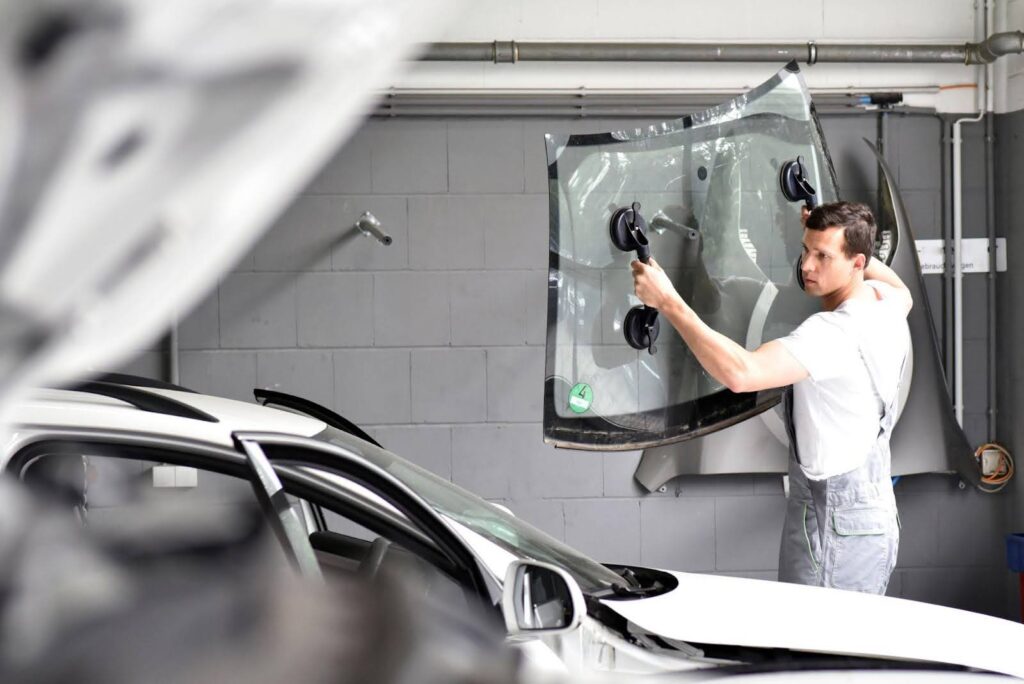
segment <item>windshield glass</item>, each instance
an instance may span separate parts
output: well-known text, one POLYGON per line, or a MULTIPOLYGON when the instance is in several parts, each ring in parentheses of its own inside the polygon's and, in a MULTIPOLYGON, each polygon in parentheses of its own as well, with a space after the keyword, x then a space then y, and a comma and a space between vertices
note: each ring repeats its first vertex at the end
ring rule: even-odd
POLYGON ((638 302, 634 294, 630 263, 638 255, 614 236, 638 214, 644 223, 651 256, 663 267, 683 297, 709 326, 749 349, 786 334, 817 309, 817 302, 795 286, 795 264, 802 246, 801 204, 785 198, 779 180, 783 164, 800 157, 820 203, 837 199, 834 175, 803 78, 794 63, 751 92, 713 109, 645 128, 588 135, 546 135, 549 168, 550 256, 544 423, 546 440, 559 445, 598 449, 629 449, 657 445, 713 432, 777 404, 780 390, 735 395, 705 372, 670 324, 662 320, 655 348, 630 346, 625 335, 638 302))
POLYGON ((615 573, 541 531, 454 484, 385 450, 355 439, 349 434, 328 426, 325 430, 313 437, 358 453, 403 483, 420 496, 439 514, 458 522, 519 558, 554 563, 570 572, 586 593, 609 588, 613 584, 623 584, 623 580, 615 573))

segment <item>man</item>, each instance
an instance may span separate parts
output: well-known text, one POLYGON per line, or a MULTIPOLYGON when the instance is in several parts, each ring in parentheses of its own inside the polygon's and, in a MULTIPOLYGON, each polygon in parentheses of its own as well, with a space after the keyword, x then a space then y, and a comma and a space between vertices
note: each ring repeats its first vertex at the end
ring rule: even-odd
POLYGON ((680 296, 658 263, 631 262, 636 294, 646 305, 656 308, 676 328, 706 371, 736 393, 790 386, 784 404, 790 441, 789 497, 780 553, 779 580, 883 594, 896 561, 899 527, 891 482, 889 440, 897 407, 899 383, 911 347, 906 317, 912 306, 912 296, 894 271, 871 257, 876 226, 870 210, 860 203, 836 202, 803 211, 804 230, 800 270, 807 293, 821 298, 823 311, 810 317, 788 336, 766 343, 752 352, 707 326, 680 296))

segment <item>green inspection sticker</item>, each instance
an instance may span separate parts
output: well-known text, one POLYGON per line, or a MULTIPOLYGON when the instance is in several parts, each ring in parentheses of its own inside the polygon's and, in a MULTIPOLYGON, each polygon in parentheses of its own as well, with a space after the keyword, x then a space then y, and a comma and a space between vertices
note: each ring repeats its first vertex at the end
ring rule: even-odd
POLYGON ((591 407, 593 399, 593 392, 591 387, 585 383, 578 383, 570 390, 568 403, 570 408, 574 413, 581 414, 585 412, 591 407))

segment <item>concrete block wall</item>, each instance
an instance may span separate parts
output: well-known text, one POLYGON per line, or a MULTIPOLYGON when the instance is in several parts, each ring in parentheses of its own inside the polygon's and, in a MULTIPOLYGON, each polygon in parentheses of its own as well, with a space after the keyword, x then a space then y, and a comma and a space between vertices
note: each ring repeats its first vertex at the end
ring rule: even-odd
MULTIPOLYGON (((998 274, 997 283, 998 317, 997 356, 999 360, 998 403, 997 423, 1000 441, 1017 455, 1024 446, 1024 424, 1019 419, 1019 408, 1024 405, 1024 360, 1021 355, 1024 338, 1024 314, 1021 310, 1021 298, 1024 294, 1024 281, 1019 265, 1024 263, 1024 242, 1014 232, 1024 219, 1024 194, 1020 191, 1024 176, 1024 110, 997 116, 995 130, 996 166, 996 224, 998 234, 1007 238, 1008 271, 998 274)), ((1024 482, 1018 476, 1005 490, 1009 505, 1004 533, 1024 533, 1024 482)), ((1020 598, 1017 581, 1009 581, 1008 592, 1012 604, 1020 598)))
MULTIPOLYGON (((631 479, 640 453, 592 453, 554 449, 542 443, 541 402, 544 371, 548 230, 544 132, 613 130, 636 122, 610 121, 372 120, 364 126, 212 296, 181 324, 181 382, 197 390, 249 400, 256 385, 296 393, 334 408, 368 430, 387 447, 486 498, 506 504, 521 517, 599 560, 774 579, 784 506, 780 475, 677 477, 662 492, 647 494, 631 479), (395 240, 387 248, 350 229, 360 214, 372 210, 395 240)), ((947 476, 906 477, 896 489, 903 516, 903 550, 890 593, 996 614, 1009 611, 999 581, 998 503, 973 491, 960 491, 947 476)), ((893 115, 886 116, 887 156, 897 173, 919 237, 941 237, 940 123, 934 117, 893 115)), ((825 116, 823 123, 845 197, 875 202, 874 159, 860 138, 876 138, 877 119, 871 115, 825 116)), ((965 326, 976 354, 967 358, 969 434, 974 444, 984 439, 984 324, 965 326)), ((938 275, 926 281, 934 312, 942 314, 942 289, 938 275)), ((969 277, 965 287, 969 303, 985 291, 969 277)), ((980 137, 967 143, 969 163, 977 165, 980 137)), ((141 370, 152 367, 159 354, 151 352, 139 361, 141 370)), ((984 216, 977 191, 971 216, 984 216)), ((979 221, 970 221, 968 235, 984 230, 979 221)))

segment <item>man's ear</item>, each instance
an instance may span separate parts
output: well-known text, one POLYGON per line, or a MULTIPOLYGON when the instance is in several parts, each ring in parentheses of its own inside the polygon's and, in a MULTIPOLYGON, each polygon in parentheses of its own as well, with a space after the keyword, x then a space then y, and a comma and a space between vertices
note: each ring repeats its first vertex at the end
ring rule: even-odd
POLYGON ((867 260, 866 255, 859 253, 855 255, 854 264, 855 269, 862 270, 862 272, 865 268, 867 260))

